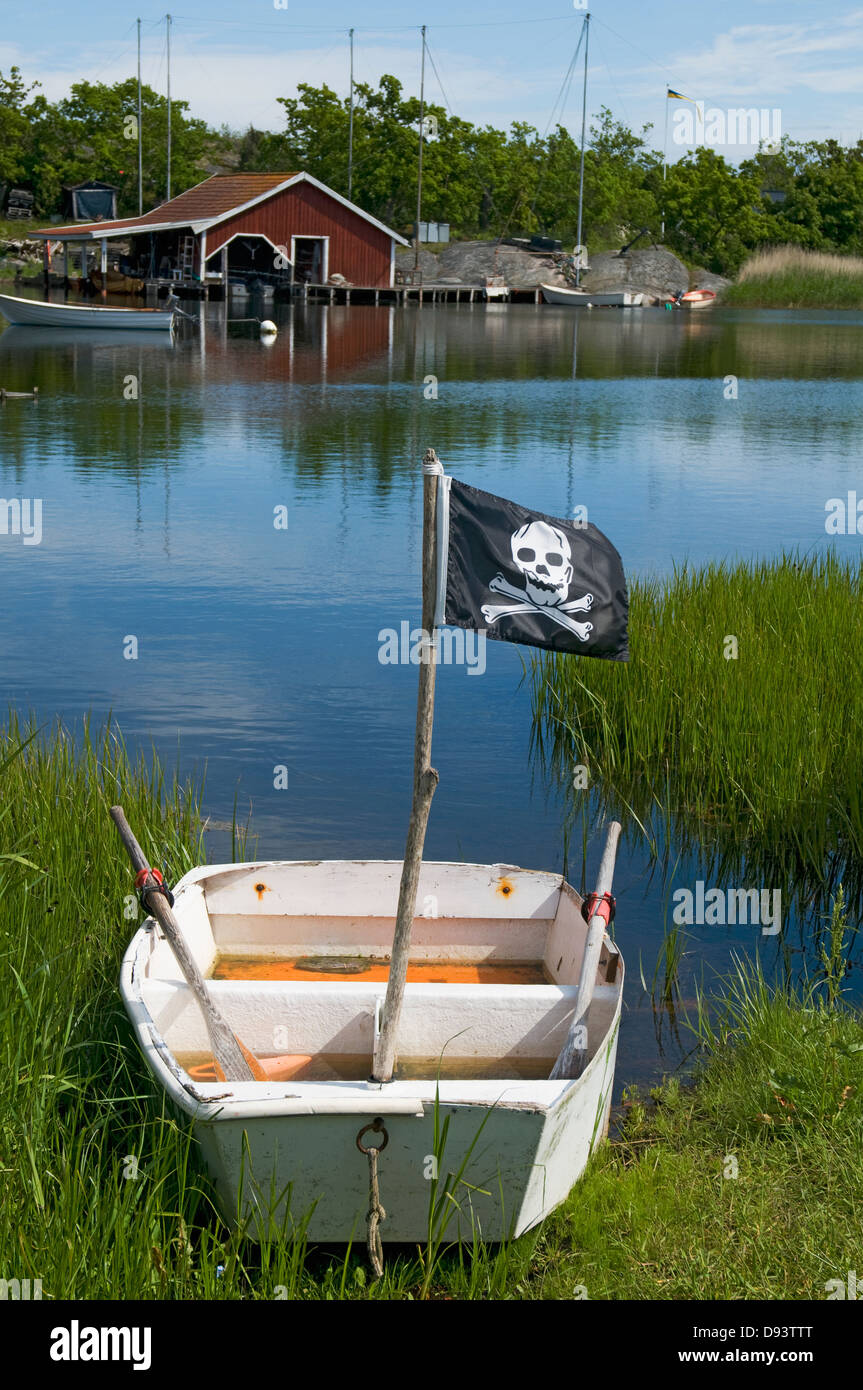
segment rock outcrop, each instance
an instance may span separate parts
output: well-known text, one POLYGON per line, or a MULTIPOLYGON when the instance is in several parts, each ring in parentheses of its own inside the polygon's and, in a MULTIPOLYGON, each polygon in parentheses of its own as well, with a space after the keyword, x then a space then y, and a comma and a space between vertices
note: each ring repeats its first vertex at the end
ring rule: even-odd
MULTIPOLYGON (((508 286, 518 288, 532 288, 543 282, 563 285, 567 282, 559 275, 551 256, 530 253, 515 247, 500 245, 495 241, 465 241, 449 243, 439 254, 420 251, 420 267, 427 283, 459 283, 477 285, 482 284, 486 275, 503 275, 508 286)), ((399 247, 396 258, 397 268, 413 269, 414 252, 399 247)))
MULTIPOLYGON (((420 250, 420 265, 425 283, 482 284, 487 275, 501 274, 511 288, 531 289, 543 283, 566 287, 573 281, 562 272, 566 256, 531 252, 492 241, 463 241, 450 243, 438 253, 420 250)), ((615 251, 590 254, 590 268, 581 276, 581 284, 587 291, 602 292, 625 290, 644 294, 650 299, 662 300, 690 288, 710 288, 718 291, 731 283, 723 277, 699 269, 691 277, 686 265, 664 246, 634 248, 623 256, 615 251)), ((395 262, 399 268, 413 269, 415 251, 398 248, 395 262)))
POLYGON ((601 252, 590 255, 590 269, 582 278, 582 284, 587 291, 603 292, 623 290, 643 293, 652 298, 664 299, 672 294, 689 289, 689 272, 681 260, 663 246, 635 248, 622 257, 616 252, 601 252))

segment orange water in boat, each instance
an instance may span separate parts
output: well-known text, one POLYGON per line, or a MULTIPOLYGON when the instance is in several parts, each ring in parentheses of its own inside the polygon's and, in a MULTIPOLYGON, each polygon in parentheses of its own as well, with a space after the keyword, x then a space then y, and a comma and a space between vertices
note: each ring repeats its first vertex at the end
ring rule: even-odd
MULTIPOLYGON (((395 1069, 395 1080, 440 1078, 444 1080, 523 1079, 547 1079, 555 1060, 553 1056, 538 1058, 507 1057, 501 1058, 475 1057, 450 1057, 445 1051, 443 1056, 399 1058, 395 1069)), ((372 1057, 362 1054, 343 1055, 326 1053, 316 1057, 304 1056, 263 1057, 258 1059, 271 1081, 362 1081, 369 1078, 372 1066, 372 1057)), ((177 1061, 196 1083, 213 1083, 220 1079, 211 1053, 177 1054, 177 1061)))
MULTIPOLYGON (((311 1055, 295 1055, 286 1054, 268 1057, 256 1057, 256 1061, 264 1076, 257 1078, 269 1081, 289 1081, 294 1079, 309 1067, 313 1059, 311 1055)), ((194 1081, 203 1082, 225 1081, 224 1072, 208 1053, 205 1060, 190 1062, 183 1067, 194 1081)))
MULTIPOLYGON (((365 958, 319 958, 297 957, 279 959, 244 956, 222 956, 216 962, 211 978, 222 980, 322 982, 387 982, 389 974, 389 961, 365 958)), ((541 962, 521 962, 486 960, 478 962, 421 961, 408 964, 407 983, 538 985, 552 982, 541 962)))

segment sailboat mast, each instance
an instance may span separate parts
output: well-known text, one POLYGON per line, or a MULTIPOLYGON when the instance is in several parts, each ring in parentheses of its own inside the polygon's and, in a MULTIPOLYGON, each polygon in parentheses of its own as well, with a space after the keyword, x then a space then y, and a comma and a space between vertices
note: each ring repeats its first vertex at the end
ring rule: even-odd
POLYGON ((137 117, 138 127, 137 131, 138 139, 138 215, 141 216, 143 212, 142 173, 142 95, 141 72, 141 19, 137 18, 137 117))
POLYGON ((352 199, 353 149, 354 115, 354 28, 350 28, 349 32, 350 46, 350 106, 349 129, 348 176, 348 200, 352 199))
POLYGON ((415 270, 419 270, 420 244, 420 230, 422 195, 422 178, 424 135, 424 82, 426 47, 426 24, 421 28, 422 38, 421 84, 420 97, 420 132, 418 166, 417 206, 415 237, 415 270))
POLYGON ((166 14, 166 54, 167 76, 167 158, 166 201, 170 201, 171 197, 171 90, 170 67, 170 43, 171 15, 166 14))
MULTIPOLYGON (((581 249, 582 241, 583 215, 583 199, 586 131, 586 107, 588 64, 589 25, 590 14, 586 13, 584 21, 584 35, 585 41, 581 145, 577 238, 577 245, 581 249)), ((580 285, 582 255, 579 248, 577 255, 576 274, 576 286, 580 285)))

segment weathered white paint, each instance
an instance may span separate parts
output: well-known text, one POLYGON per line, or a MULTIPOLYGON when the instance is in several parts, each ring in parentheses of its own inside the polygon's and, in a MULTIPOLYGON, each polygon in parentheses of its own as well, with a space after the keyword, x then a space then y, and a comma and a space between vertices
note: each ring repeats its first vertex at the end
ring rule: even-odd
MULTIPOLYGON (((261 1196, 244 1187, 245 1207, 279 1226, 285 1207, 264 1213, 272 1181, 278 1194, 292 1184, 291 1217, 298 1221, 314 1206, 308 1230, 311 1239, 341 1241, 363 1236, 368 1199, 368 1167, 354 1144, 359 1128, 381 1115, 390 1141, 379 1162, 385 1241, 421 1240, 427 1232, 435 1098, 451 1125, 440 1172, 456 1171, 479 1133, 463 1178, 483 1193, 461 1186, 448 1237, 470 1238, 472 1215, 487 1240, 523 1232, 565 1198, 604 1131, 611 1097, 624 971, 606 985, 602 961, 590 1015, 590 1061, 578 1081, 516 1080, 506 1074, 508 1059, 553 1057, 563 1043, 571 1019, 585 933, 578 895, 558 876, 505 867, 424 863, 420 889, 436 895, 441 916, 416 919, 426 959, 476 959, 476 942, 497 958, 543 960, 558 983, 543 985, 407 985, 399 1041, 400 1058, 437 1056, 444 1047, 453 1056, 500 1060, 499 1080, 406 1080, 380 1084, 368 1081, 193 1083, 173 1055, 207 1050, 204 1023, 167 945, 149 925, 138 931, 124 959, 120 988, 147 1062, 175 1105, 192 1117, 227 1220, 235 1219, 245 1134, 261 1196)), ((399 862, 335 862, 218 866, 193 870, 175 889, 177 917, 202 970, 227 946, 251 954, 322 954, 358 954, 357 942, 376 945, 384 956, 391 938, 400 867, 399 862)), ((373 1058, 375 1024, 386 982, 316 981, 209 981, 214 998, 246 1045, 263 1055, 279 1052, 373 1058)), ((620 959, 608 940, 604 960, 620 959)))

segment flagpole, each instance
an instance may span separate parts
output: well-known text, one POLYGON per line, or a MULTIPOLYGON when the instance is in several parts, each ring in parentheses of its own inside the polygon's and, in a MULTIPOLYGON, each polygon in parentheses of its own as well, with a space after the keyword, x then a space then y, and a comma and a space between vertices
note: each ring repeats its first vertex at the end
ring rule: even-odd
POLYGON ((661 238, 664 243, 665 231, 665 203, 667 168, 667 138, 668 116, 669 98, 667 88, 665 102, 664 138, 663 149, 663 199, 661 229, 661 238))
POLYGON ((395 928, 387 988, 373 1065, 373 1079, 379 1082, 391 1081, 395 1067, 397 1035, 404 994, 426 828, 439 773, 430 764, 432 738, 437 651, 435 625, 437 590, 437 499, 443 468, 433 449, 428 449, 423 460, 422 616, 423 646, 419 677, 414 758, 413 799, 400 885, 395 928))

